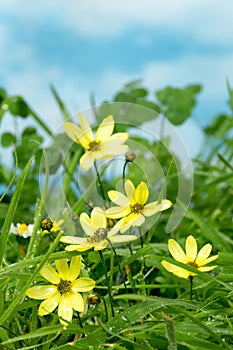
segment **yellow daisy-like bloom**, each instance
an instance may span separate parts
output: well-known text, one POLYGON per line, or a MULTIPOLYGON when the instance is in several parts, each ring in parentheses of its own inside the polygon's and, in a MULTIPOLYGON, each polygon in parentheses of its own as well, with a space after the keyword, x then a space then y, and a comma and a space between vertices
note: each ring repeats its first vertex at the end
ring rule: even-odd
POLYGON ((118 233, 120 228, 118 223, 113 227, 111 229, 107 229, 107 220, 103 210, 99 207, 95 207, 92 211, 90 217, 85 213, 80 214, 80 223, 83 229, 88 236, 87 238, 81 237, 68 236, 64 236, 60 239, 61 242, 71 244, 65 248, 68 251, 72 251, 76 250, 79 251, 85 251, 89 249, 100 250, 104 249, 110 243, 117 243, 128 242, 137 239, 137 236, 133 235, 117 235, 117 231, 118 233))
POLYGON ((61 227, 64 223, 64 220, 62 219, 58 221, 53 221, 49 218, 44 218, 46 219, 42 219, 40 225, 43 234, 51 233, 55 233, 56 232, 61 231, 61 227))
POLYGON ((74 141, 80 144, 87 151, 80 159, 80 165, 82 169, 86 171, 90 169, 93 164, 95 160, 100 159, 108 158, 119 154, 127 150, 128 146, 123 143, 128 139, 129 135, 126 133, 117 133, 112 135, 114 127, 114 120, 112 115, 110 115, 103 120, 96 131, 96 135, 94 136, 93 132, 87 120, 83 115, 79 114, 78 117, 80 127, 75 124, 67 121, 64 125, 65 130, 68 136, 74 141))
POLYGON ((113 219, 124 218, 119 221, 121 226, 120 230, 122 234, 132 226, 141 226, 145 221, 145 217, 150 217, 156 213, 168 209, 172 205, 171 201, 165 199, 160 202, 156 201, 147 204, 147 202, 149 195, 149 191, 147 186, 143 181, 138 185, 136 190, 133 184, 130 180, 125 180, 125 194, 114 190, 109 191, 108 194, 109 197, 112 202, 118 205, 118 206, 110 208, 106 210, 106 216, 113 219))
MULTIPOLYGON (((195 268, 200 271, 204 272, 211 271, 218 266, 205 266, 219 257, 216 255, 209 257, 212 249, 212 245, 208 244, 204 245, 198 253, 197 250, 197 246, 196 239, 191 235, 186 238, 186 254, 183 250, 179 244, 173 239, 169 239, 168 243, 168 247, 170 252, 174 259, 187 265, 195 268)), ((192 272, 185 269, 163 260, 161 264, 170 272, 181 278, 186 278, 186 279, 190 276, 195 276, 196 274, 192 272)))
POLYGON ((70 262, 70 266, 68 266, 66 259, 60 259, 55 261, 57 271, 50 265, 46 265, 40 270, 40 274, 48 281, 53 284, 47 285, 35 286, 28 289, 27 288, 26 295, 31 298, 41 300, 45 299, 40 305, 38 311, 38 315, 43 316, 53 312, 58 305, 58 316, 60 317, 60 321, 63 325, 67 325, 66 321, 71 322, 73 314, 73 309, 79 312, 84 312, 84 302, 80 292, 86 292, 92 290, 95 285, 95 281, 90 278, 85 277, 77 278, 79 276, 81 264, 81 256, 73 256, 70 262))

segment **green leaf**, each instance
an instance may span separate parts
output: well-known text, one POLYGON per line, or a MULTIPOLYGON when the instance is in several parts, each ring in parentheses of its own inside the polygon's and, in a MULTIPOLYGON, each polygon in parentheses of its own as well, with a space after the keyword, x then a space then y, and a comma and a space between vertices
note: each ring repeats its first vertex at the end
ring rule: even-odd
POLYGON ((13 133, 7 132, 3 134, 1 138, 1 143, 3 147, 7 147, 11 146, 11 145, 16 143, 17 139, 16 139, 15 135, 11 134, 13 133))
POLYGON ((12 115, 19 116, 23 118, 26 118, 30 113, 29 107, 28 106, 21 96, 13 96, 6 98, 4 101, 5 104, 7 104, 12 115))
POLYGON ((2 263, 4 257, 4 254, 10 229, 11 224, 13 221, 14 216, 20 197, 25 180, 30 168, 30 167, 33 160, 32 158, 25 167, 18 181, 7 213, 2 230, 0 238, 0 265, 1 267, 2 263))
POLYGON ((162 90, 156 91, 156 96, 159 101, 162 105, 161 109, 170 122, 171 122, 175 125, 179 125, 183 123, 191 114, 192 110, 196 103, 196 97, 195 95, 201 91, 201 85, 190 85, 182 89, 169 87, 162 90))

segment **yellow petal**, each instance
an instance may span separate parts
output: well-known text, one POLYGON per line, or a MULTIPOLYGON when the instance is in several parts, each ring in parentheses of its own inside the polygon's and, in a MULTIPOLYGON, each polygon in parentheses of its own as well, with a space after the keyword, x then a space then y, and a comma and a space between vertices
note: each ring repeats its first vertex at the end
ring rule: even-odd
POLYGON ((65 294, 61 295, 60 300, 58 307, 58 316, 61 317, 60 323, 65 324, 63 320, 69 321, 69 323, 72 319, 73 314, 72 303, 72 297, 73 293, 63 293, 65 294))
POLYGON ((74 141, 80 144, 85 149, 89 149, 89 144, 91 141, 86 134, 84 134, 82 129, 75 124, 70 122, 65 122, 64 125, 65 130, 68 136, 74 141))
POLYGON ((108 209, 107 209, 105 213, 106 217, 109 218, 115 219, 124 217, 128 215, 131 212, 129 207, 112 207, 108 209))
POLYGON ((146 186, 145 182, 141 182, 137 187, 134 194, 134 200, 135 202, 140 204, 143 205, 145 204, 148 198, 149 193, 147 185, 146 186))
POLYGON ((112 134, 114 127, 114 120, 112 114, 104 119, 103 120, 99 126, 96 133, 96 140, 97 142, 101 141, 105 141, 109 139, 109 138, 112 134))
POLYGON ((187 261, 186 255, 185 254, 183 250, 180 246, 175 240, 171 239, 169 239, 168 242, 168 247, 170 252, 174 259, 180 262, 186 263, 187 261))
POLYGON ((81 237, 67 236, 62 236, 60 240, 61 242, 71 244, 81 244, 85 242, 86 242, 86 238, 81 237))
POLYGON ((91 224, 94 229, 94 233, 98 228, 106 228, 106 218, 104 212, 101 208, 97 207, 96 207, 92 210, 91 215, 91 224))
POLYGON ((129 242, 137 239, 138 237, 134 235, 126 235, 122 234, 124 235, 116 235, 109 238, 109 239, 111 242, 112 243, 118 243, 129 242))
POLYGON ((186 255, 188 260, 194 262, 196 258, 197 254, 197 246, 196 239, 191 235, 187 237, 186 242, 186 255))
POLYGON ((86 243, 75 245, 70 245, 65 248, 66 251, 77 251, 81 252, 91 249, 93 246, 93 244, 88 242, 84 242, 86 243))
POLYGON ((108 158, 113 156, 118 155, 128 150, 128 146, 126 145, 122 145, 122 144, 121 140, 115 140, 113 141, 106 141, 101 143, 101 150, 96 153, 96 157, 97 159, 101 159, 108 158))
POLYGON ((127 231, 131 226, 135 227, 136 226, 141 226, 145 221, 145 217, 143 215, 139 214, 137 214, 131 213, 131 214, 124 218, 120 228, 120 232, 123 233, 127 231))
POLYGON ((207 272, 212 270, 216 268, 218 266, 216 265, 214 266, 207 266, 199 267, 198 270, 202 272, 207 272))
POLYGON ((101 250, 105 249, 108 244, 108 241, 107 240, 103 240, 99 242, 93 244, 94 250, 101 250))
POLYGON ((92 225, 91 219, 87 214, 83 212, 82 214, 81 212, 80 219, 80 223, 83 229, 88 236, 92 235, 93 233, 94 235, 95 230, 92 225))
POLYGON ((199 266, 203 265, 203 263, 202 262, 208 258, 210 254, 212 249, 212 245, 211 244, 207 244, 203 246, 197 255, 197 257, 195 261, 195 263, 199 266))
POLYGON ((82 114, 78 114, 78 120, 83 133, 84 136, 85 134, 85 136, 89 141, 90 142, 94 141, 94 136, 90 125, 87 120, 82 114))
POLYGON ((61 279, 64 280, 69 280, 69 277, 70 273, 69 268, 67 262, 67 260, 65 259, 60 259, 55 261, 56 267, 61 279))
POLYGON ((50 265, 44 265, 40 271, 40 274, 47 280, 51 283, 54 284, 58 284, 60 281, 60 277, 59 275, 54 268, 50 265))
POLYGON ((93 165, 96 158, 95 156, 95 152, 94 152, 89 151, 82 155, 82 157, 80 159, 80 164, 81 168, 85 171, 88 171, 92 166, 93 165))
POLYGON ((120 206, 125 207, 129 206, 130 204, 129 198, 122 193, 114 190, 110 190, 109 192, 108 190, 108 195, 111 201, 116 204, 120 206))
POLYGON ((130 180, 126 180, 125 183, 125 191, 126 195, 128 198, 129 202, 131 202, 134 196, 135 190, 135 188, 133 184, 130 180))
POLYGON ((58 293, 53 296, 49 298, 48 298, 41 303, 38 310, 38 314, 39 316, 43 316, 48 314, 54 311, 57 306, 58 306, 60 299, 60 293, 58 293))
POLYGON ((143 215, 147 216, 151 216, 155 214, 156 213, 166 210, 171 207, 172 203, 171 201, 167 200, 162 200, 160 204, 158 204, 158 201, 152 202, 145 205, 142 212, 143 212, 143 215))
POLYGON ((109 141, 111 141, 120 140, 122 144, 123 143, 129 138, 129 134, 127 133, 117 133, 115 134, 114 134, 109 137, 109 141))
POLYGON ((181 278, 185 278, 186 279, 190 276, 190 272, 189 271, 175 265, 163 260, 161 263, 164 268, 168 271, 181 278))
POLYGON ((26 295, 31 298, 34 299, 42 300, 50 297, 56 293, 57 293, 57 287, 53 285, 44 285, 42 286, 35 286, 30 288, 26 290, 26 295))
POLYGON ((70 265, 70 272, 69 281, 73 281, 78 277, 80 273, 81 263, 81 256, 79 255, 77 256, 75 256, 71 258, 70 265))
POLYGON ((218 255, 217 255, 210 257, 201 261, 198 265, 198 266, 202 266, 206 265, 215 260, 218 258, 218 255))
POLYGON ((78 292, 85 292, 89 291, 93 289, 95 285, 95 281, 93 279, 85 277, 82 277, 78 279, 74 281, 73 280, 71 287, 73 291, 78 292))
POLYGON ((84 302, 82 296, 78 293, 73 293, 72 296, 72 308, 77 311, 80 312, 84 312, 84 302))

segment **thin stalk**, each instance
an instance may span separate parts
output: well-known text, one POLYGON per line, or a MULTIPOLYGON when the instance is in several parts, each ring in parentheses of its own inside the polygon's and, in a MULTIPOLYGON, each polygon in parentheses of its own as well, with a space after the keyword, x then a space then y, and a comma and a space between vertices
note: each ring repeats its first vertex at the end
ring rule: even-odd
POLYGON ((79 324, 82 329, 83 327, 82 320, 81 320, 79 312, 77 312, 79 324))
POLYGON ((190 302, 192 300, 193 290, 193 276, 191 276, 189 277, 190 283, 190 302))
POLYGON ((109 280, 107 272, 106 265, 104 259, 103 254, 101 250, 98 251, 100 256, 101 262, 104 267, 104 271, 105 275, 106 283, 108 291, 109 297, 111 308, 112 315, 114 318, 115 314, 114 311, 113 302, 109 280))
POLYGON ((125 194, 125 185, 124 187, 125 179, 126 167, 129 161, 126 160, 123 167, 122 179, 123 181, 123 190, 125 194))
POLYGON ((116 260, 119 271, 122 279, 125 290, 126 294, 127 292, 127 287, 125 283, 124 277, 120 264, 118 257, 118 256, 114 247, 109 239, 107 239, 111 247, 113 253, 114 253, 116 260))
POLYGON ((133 251, 131 245, 131 243, 128 243, 127 245, 130 252, 131 257, 133 255, 133 251))
POLYGON ((106 200, 104 192, 103 186, 99 172, 97 167, 96 160, 94 163, 95 170, 97 175, 98 181, 100 188, 101 193, 104 200, 106 200))

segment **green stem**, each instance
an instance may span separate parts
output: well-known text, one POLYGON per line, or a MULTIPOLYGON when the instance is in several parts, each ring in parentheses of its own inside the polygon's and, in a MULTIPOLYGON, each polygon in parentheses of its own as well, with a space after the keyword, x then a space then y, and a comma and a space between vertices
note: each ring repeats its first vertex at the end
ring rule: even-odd
POLYGON ((97 176, 100 188, 101 193, 104 200, 106 200, 104 192, 103 186, 99 172, 97 166, 96 162, 95 160, 94 165, 97 176))
POLYGON ((127 245, 129 249, 131 257, 133 255, 133 251, 131 245, 131 243, 128 243, 127 245))
POLYGON ((110 287, 109 280, 107 272, 106 265, 104 259, 103 254, 101 250, 98 251, 100 256, 101 262, 104 268, 104 270, 106 282, 107 287, 109 296, 110 303, 111 307, 112 317, 114 317, 115 316, 113 304, 113 301, 110 287))
POLYGON ((190 281, 190 302, 192 300, 193 288, 193 276, 191 276, 189 277, 190 281))
POLYGON ((123 181, 123 190, 125 194, 125 185, 124 187, 125 181, 125 177, 126 167, 128 163, 128 161, 126 160, 123 167, 122 179, 123 181))
POLYGON ((83 328, 82 320, 81 320, 79 312, 77 312, 79 323, 80 327, 83 328))
POLYGON ((118 257, 118 256, 114 247, 109 239, 107 239, 110 245, 116 259, 117 265, 122 279, 126 294, 127 292, 127 287, 125 283, 124 277, 120 264, 118 257))
POLYGON ((144 244, 142 234, 140 227, 139 228, 140 240, 141 248, 145 247, 144 246, 144 244))

